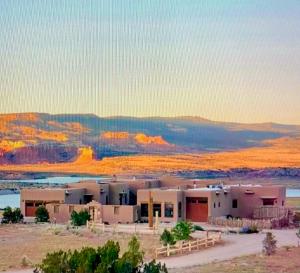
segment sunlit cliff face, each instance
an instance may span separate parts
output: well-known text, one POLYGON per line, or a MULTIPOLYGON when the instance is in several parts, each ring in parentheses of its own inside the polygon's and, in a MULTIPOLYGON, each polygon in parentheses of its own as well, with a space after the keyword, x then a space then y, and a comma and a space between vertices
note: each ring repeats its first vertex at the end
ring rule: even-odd
POLYGON ((159 145, 171 145, 165 140, 164 140, 162 136, 149 136, 145 134, 141 133, 135 134, 131 134, 128 132, 113 132, 109 131, 111 132, 105 132, 101 134, 101 138, 103 139, 110 140, 116 140, 114 141, 121 140, 132 140, 136 142, 137 144, 146 145, 152 145, 150 144, 159 145))

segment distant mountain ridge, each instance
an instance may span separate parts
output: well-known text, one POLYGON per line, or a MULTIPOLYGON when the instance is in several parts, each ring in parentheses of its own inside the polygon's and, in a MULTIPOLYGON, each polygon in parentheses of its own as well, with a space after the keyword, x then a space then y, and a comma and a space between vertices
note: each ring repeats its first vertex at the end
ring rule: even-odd
POLYGON ((127 117, 99 117, 93 114, 61 114, 53 115, 45 113, 19 113, 17 114, 0 114, 0 164, 16 164, 46 162, 52 163, 76 161, 80 148, 89 147, 93 152, 93 158, 98 159, 105 157, 136 154, 168 154, 234 150, 238 149, 265 145, 266 141, 282 137, 292 137, 300 134, 300 125, 285 125, 273 123, 251 124, 220 122, 213 121, 199 117, 191 117, 187 116, 170 118, 166 117, 151 117, 147 118, 127 117))

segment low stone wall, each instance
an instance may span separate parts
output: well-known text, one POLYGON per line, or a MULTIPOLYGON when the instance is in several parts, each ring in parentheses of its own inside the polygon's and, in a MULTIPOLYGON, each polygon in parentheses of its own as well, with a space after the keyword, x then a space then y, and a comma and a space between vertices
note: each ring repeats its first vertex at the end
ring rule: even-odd
POLYGON ((248 227, 255 226, 259 229, 271 229, 272 227, 272 225, 271 220, 262 220, 242 219, 227 219, 220 217, 211 217, 208 219, 208 223, 214 225, 227 227, 236 228, 248 227))

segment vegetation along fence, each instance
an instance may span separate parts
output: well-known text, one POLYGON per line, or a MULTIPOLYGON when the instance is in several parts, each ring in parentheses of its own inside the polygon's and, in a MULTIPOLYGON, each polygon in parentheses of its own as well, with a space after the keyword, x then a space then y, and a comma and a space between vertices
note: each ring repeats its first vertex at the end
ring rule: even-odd
POLYGON ((289 226, 289 215, 285 215, 283 216, 278 218, 268 219, 256 219, 258 220, 252 219, 227 219, 220 217, 210 217, 208 221, 209 223, 210 224, 220 226, 235 228, 250 227, 254 226, 258 228, 259 229, 274 229, 289 226))
POLYGON ((221 241, 221 232, 216 233, 218 234, 213 234, 209 235, 205 238, 193 240, 186 242, 180 242, 173 246, 168 245, 164 247, 158 248, 155 251, 156 259, 160 256, 165 256, 169 257, 171 255, 182 254, 186 252, 190 252, 196 250, 200 250, 201 248, 205 248, 213 246, 217 243, 221 241))
POLYGON ((106 225, 106 224, 89 221, 88 223, 87 221, 87 228, 91 229, 92 230, 98 230, 104 232, 123 233, 127 233, 138 234, 136 233, 145 234, 162 234, 162 233, 164 229, 163 227, 154 228, 150 229, 147 225, 137 224, 118 224, 106 225))

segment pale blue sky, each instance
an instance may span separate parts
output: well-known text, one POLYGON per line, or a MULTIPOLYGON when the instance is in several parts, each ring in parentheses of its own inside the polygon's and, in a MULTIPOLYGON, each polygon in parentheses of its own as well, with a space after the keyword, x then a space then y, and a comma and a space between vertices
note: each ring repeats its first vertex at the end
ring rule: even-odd
POLYGON ((101 116, 117 115, 138 116, 167 116, 190 115, 225 121, 300 123, 300 1, 224 1, 187 1, 105 0, 101 1, 75 0, 66 1, 36 0, 0 0, 0 112, 94 113, 101 116))

